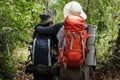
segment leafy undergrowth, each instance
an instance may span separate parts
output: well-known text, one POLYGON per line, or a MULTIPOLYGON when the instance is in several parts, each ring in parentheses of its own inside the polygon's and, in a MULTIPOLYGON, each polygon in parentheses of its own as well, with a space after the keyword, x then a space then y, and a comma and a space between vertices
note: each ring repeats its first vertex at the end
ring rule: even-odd
POLYGON ((104 72, 101 71, 103 70, 96 70, 96 71, 92 77, 91 76, 90 80, 120 80, 120 71, 117 70, 119 69, 114 70, 114 72, 111 68, 111 70, 107 70, 104 72))
POLYGON ((18 70, 15 75, 14 74, 13 80, 33 80, 33 75, 31 74, 25 74, 25 64, 20 62, 18 66, 18 70))
POLYGON ((27 60, 30 53, 29 53, 28 49, 27 45, 26 47, 16 49, 15 51, 17 55, 14 56, 17 57, 18 61, 18 66, 17 64, 18 68, 17 71, 14 75, 12 80, 33 80, 33 78, 32 74, 25 74, 25 64, 27 60))

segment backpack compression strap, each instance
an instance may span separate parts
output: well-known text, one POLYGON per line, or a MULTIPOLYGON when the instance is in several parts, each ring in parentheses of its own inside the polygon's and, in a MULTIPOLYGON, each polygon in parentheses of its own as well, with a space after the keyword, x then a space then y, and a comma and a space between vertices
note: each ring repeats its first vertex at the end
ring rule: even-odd
POLYGON ((32 57, 32 61, 34 65, 34 58, 35 46, 36 38, 34 38, 33 43, 33 50, 32 54, 33 52, 32 57))
POLYGON ((84 44, 84 36, 81 31, 80 35, 82 40, 81 39, 82 46, 82 50, 83 56, 83 60, 85 60, 85 55, 84 44))
POLYGON ((51 43, 49 38, 48 40, 48 66, 51 66, 52 62, 51 64, 51 60, 50 49, 50 45, 51 43))

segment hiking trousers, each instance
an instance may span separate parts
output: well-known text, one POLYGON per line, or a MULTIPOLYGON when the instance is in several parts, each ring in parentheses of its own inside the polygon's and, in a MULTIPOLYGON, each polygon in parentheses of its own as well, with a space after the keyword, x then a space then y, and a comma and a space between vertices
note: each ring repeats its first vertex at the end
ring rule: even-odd
POLYGON ((83 65, 79 68, 66 68, 66 69, 62 66, 60 70, 60 75, 59 80, 89 80, 89 76, 90 72, 89 70, 89 66, 85 65, 83 65))

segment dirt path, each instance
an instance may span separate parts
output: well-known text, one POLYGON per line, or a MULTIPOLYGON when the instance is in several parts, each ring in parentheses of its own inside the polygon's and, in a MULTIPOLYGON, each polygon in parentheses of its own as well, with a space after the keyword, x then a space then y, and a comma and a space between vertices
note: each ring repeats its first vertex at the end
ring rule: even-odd
MULTIPOLYGON (((92 80, 120 80, 120 76, 119 72, 114 73, 114 74, 110 71, 109 71, 106 73, 102 73, 99 71, 95 71, 97 72, 93 74, 95 75, 89 79, 92 80)), ((23 63, 19 63, 19 67, 17 72, 14 77, 13 80, 33 80, 33 75, 31 74, 25 74, 25 65, 23 63)))
MULTIPOLYGON (((95 74, 94 72, 94 76, 89 79, 92 80, 120 80, 120 70, 118 73, 119 67, 116 71, 112 71, 112 69, 107 71, 108 72, 104 72, 104 73, 100 71, 102 70, 97 70, 95 74)), ((33 75, 31 74, 25 74, 25 64, 21 62, 19 62, 18 69, 18 70, 14 76, 13 80, 33 80, 33 75)), ((27 59, 27 55, 26 54, 30 53, 27 51, 27 47, 25 50, 21 50, 19 51, 17 50, 19 54, 19 55, 24 54, 25 58, 26 59, 27 59), (24 51, 22 52, 20 54, 20 51, 24 51)))
POLYGON ((13 80, 33 80, 33 75, 31 74, 25 74, 25 65, 23 63, 19 63, 18 70, 14 76, 13 80))

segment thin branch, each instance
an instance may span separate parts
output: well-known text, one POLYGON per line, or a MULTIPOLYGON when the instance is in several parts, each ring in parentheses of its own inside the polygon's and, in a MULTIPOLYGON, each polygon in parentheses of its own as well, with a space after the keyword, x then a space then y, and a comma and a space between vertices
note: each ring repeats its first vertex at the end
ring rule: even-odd
POLYGON ((89 6, 91 1, 89 0, 87 2, 87 6, 86 10, 87 16, 89 11, 89 6))
POLYGON ((120 57, 113 55, 111 55, 111 56, 120 60, 120 57))
POLYGON ((10 56, 10 51, 9 46, 10 45, 6 44, 6 48, 8 53, 8 56, 10 56))

